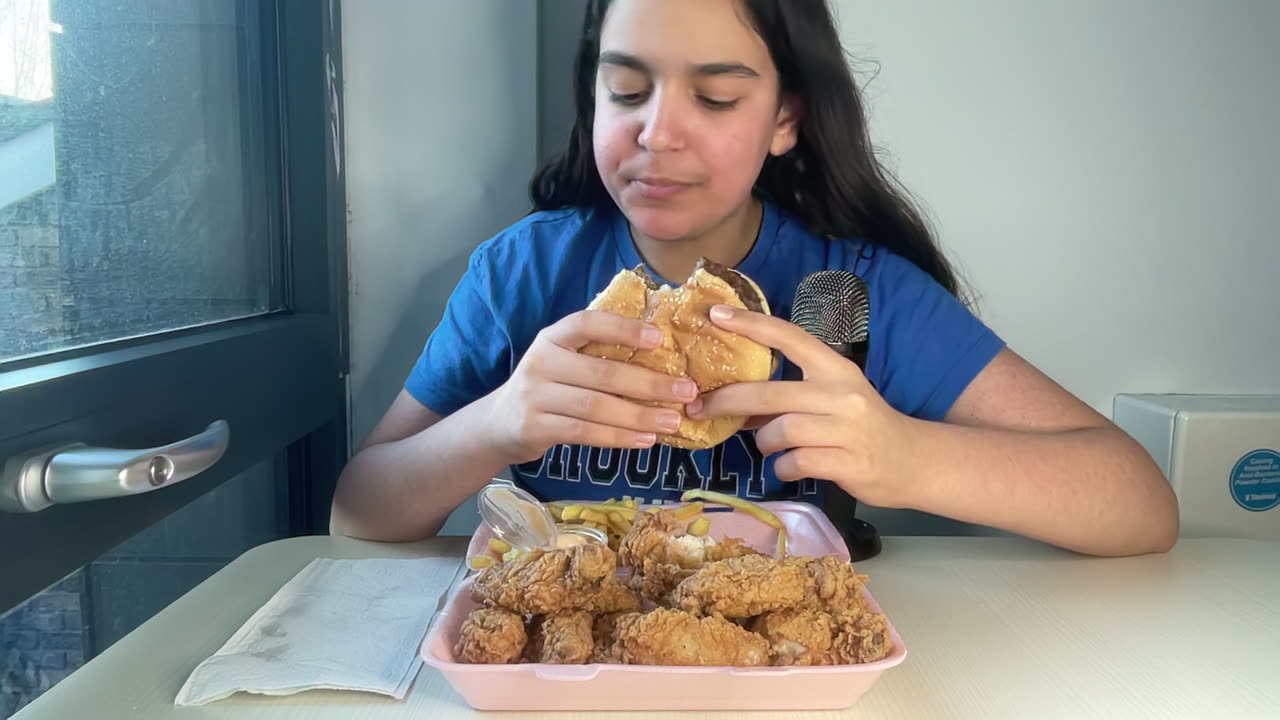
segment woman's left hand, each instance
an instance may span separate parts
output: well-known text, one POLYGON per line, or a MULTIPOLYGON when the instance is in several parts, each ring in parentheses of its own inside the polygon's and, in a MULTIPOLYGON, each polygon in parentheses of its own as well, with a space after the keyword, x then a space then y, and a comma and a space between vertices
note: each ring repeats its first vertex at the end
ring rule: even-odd
POLYGON ((780 351, 803 371, 803 381, 740 382, 707 394, 685 407, 690 417, 751 416, 748 427, 759 425, 755 441, 762 454, 785 453, 775 463, 775 475, 786 482, 810 478, 833 481, 859 500, 882 507, 910 507, 914 490, 907 464, 915 451, 915 421, 886 404, 857 366, 800 328, 780 318, 718 305, 711 313, 714 324, 780 351))

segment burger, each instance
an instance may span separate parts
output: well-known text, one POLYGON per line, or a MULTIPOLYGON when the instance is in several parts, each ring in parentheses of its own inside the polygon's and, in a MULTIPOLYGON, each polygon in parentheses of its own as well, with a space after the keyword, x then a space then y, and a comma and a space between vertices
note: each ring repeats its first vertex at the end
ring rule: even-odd
MULTIPOLYGON (((709 317, 710 307, 720 304, 769 314, 768 303, 758 285, 741 272, 704 259, 700 260, 688 280, 678 287, 660 285, 641 267, 621 270, 587 307, 648 322, 664 332, 663 344, 653 349, 636 349, 628 346, 591 343, 580 349, 582 354, 624 362, 676 377, 689 377, 704 394, 733 383, 768 380, 777 366, 776 354, 767 346, 714 325, 709 317)), ((641 401, 648 405, 676 409, 683 417, 677 432, 658 436, 658 443, 689 450, 704 449, 720 444, 744 427, 747 417, 721 417, 699 420, 690 420, 681 404, 641 401)))

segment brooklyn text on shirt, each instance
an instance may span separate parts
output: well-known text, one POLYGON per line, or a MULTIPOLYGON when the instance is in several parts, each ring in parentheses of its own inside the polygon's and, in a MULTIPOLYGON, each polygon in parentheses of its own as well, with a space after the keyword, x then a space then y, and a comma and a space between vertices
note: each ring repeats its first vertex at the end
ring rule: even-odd
MULTIPOLYGON (((646 492, 682 492, 692 489, 702 489, 758 499, 766 497, 765 458, 757 447, 752 434, 743 432, 733 436, 720 445, 709 449, 693 451, 664 446, 642 449, 616 449, 561 445, 552 446, 541 459, 515 466, 517 473, 531 480, 540 479, 570 483, 586 483, 603 488, 619 488, 642 494, 646 492)), ((807 480, 789 484, 779 493, 770 494, 796 497, 819 495, 816 482, 807 480)))

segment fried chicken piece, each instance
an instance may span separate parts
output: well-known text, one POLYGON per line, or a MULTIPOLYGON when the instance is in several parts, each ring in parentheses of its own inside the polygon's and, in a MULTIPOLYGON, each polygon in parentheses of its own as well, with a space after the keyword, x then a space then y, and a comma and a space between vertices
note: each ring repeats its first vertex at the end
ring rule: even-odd
MULTIPOLYGON (((841 622, 841 628, 834 640, 833 649, 836 656, 842 663, 865 663, 877 661, 889 655, 893 649, 886 616, 879 613, 867 613, 863 612, 851 621, 841 622)), ((844 618, 851 618, 853 614, 845 614, 844 618)))
POLYGON ((686 528, 672 510, 662 510, 655 513, 641 513, 628 533, 620 540, 618 555, 620 563, 626 567, 641 568, 647 560, 656 564, 671 565, 688 570, 697 570, 707 563, 732 557, 760 553, 736 538, 726 538, 719 543, 709 536, 696 536, 687 534, 686 528))
POLYGON ((678 585, 672 596, 673 606, 696 615, 718 614, 728 618, 744 618, 796 605, 803 600, 808 576, 804 569, 795 564, 762 555, 748 555, 709 563, 678 585))
POLYGON ((718 543, 706 547, 704 553, 704 559, 706 563, 719 561, 731 558, 753 555, 764 555, 759 551, 746 545, 742 539, 733 537, 727 537, 718 543))
POLYGON ((720 617, 698 617, 682 611, 660 608, 644 614, 630 614, 619 617, 616 622, 616 642, 613 652, 624 663, 645 665, 762 666, 769 664, 769 643, 761 636, 720 617))
POLYGON ((616 629, 620 619, 627 616, 640 614, 633 612, 613 612, 601 614, 595 618, 592 629, 593 643, 593 651, 589 661, 593 663, 621 663, 620 655, 616 652, 616 629))
POLYGON ((583 603, 583 609, 596 613, 639 612, 642 608, 642 598, 614 575, 604 581, 598 590, 585 596, 583 603))
POLYGON ((504 664, 518 662, 528 641, 523 616, 498 608, 478 608, 470 613, 460 628, 459 638, 454 649, 460 662, 483 664, 504 664))
POLYGON ((861 612, 866 609, 862 588, 867 576, 858 574, 850 563, 834 555, 819 557, 800 557, 788 558, 786 562, 803 568, 808 576, 805 585, 805 595, 800 607, 837 611, 861 612))
POLYGON ((549 614, 559 610, 584 607, 616 572, 616 556, 606 545, 592 542, 563 549, 549 550, 534 550, 516 558, 486 568, 476 579, 472 587, 472 597, 476 602, 504 608, 520 614, 549 614))
POLYGON ((640 567, 646 558, 662 563, 677 564, 674 558, 675 549, 671 547, 673 539, 682 534, 684 529, 674 512, 670 510, 661 510, 657 512, 646 512, 638 514, 631 528, 619 541, 618 558, 622 565, 634 568, 640 567))
POLYGON ((642 513, 619 543, 619 559, 623 565, 634 569, 630 585, 645 598, 660 605, 670 605, 670 594, 678 584, 708 563, 733 557, 761 554, 737 538, 726 538, 719 543, 707 536, 688 535, 684 526, 672 510, 662 510, 656 513, 642 513))
POLYGON ((676 565, 644 560, 641 566, 635 568, 629 582, 632 588, 644 598, 660 606, 667 607, 672 606, 671 595, 680 582, 694 574, 695 570, 682 568, 676 565))
POLYGON ((554 664, 582 664, 588 661, 594 649, 592 614, 584 610, 563 610, 544 616, 535 616, 531 624, 533 628, 523 658, 530 662, 554 664))
POLYGON ((751 622, 751 629, 763 636, 770 642, 774 665, 789 666, 832 665, 832 647, 837 625, 831 614, 816 609, 787 609, 767 613, 757 617, 751 622))
POLYGON ((871 662, 887 656, 892 649, 886 618, 880 614, 839 611, 831 612, 810 608, 794 608, 767 613, 754 619, 750 628, 770 641, 773 657, 772 664, 780 666, 839 665, 871 662))

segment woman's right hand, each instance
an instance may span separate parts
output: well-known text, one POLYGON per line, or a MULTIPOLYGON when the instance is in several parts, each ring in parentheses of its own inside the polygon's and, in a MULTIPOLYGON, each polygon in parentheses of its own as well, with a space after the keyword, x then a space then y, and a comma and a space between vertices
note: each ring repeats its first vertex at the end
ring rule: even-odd
POLYGON ((697 396, 697 386, 688 378, 678 378, 617 361, 602 359, 578 353, 579 349, 593 342, 650 349, 662 344, 662 331, 644 322, 604 312, 585 310, 568 316, 540 332, 508 381, 489 397, 490 424, 496 449, 513 464, 536 460, 555 444, 576 444, 606 448, 647 448, 656 442, 656 434, 674 432, 679 426, 681 414, 671 409, 646 406, 623 398, 681 404, 692 402, 697 396))

